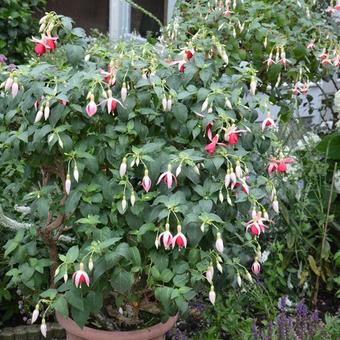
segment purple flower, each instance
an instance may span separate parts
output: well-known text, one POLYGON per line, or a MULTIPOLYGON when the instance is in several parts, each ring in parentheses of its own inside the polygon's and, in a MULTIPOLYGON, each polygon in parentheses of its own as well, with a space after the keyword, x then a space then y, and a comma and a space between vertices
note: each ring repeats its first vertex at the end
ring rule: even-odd
POLYGON ((307 306, 302 302, 301 302, 297 304, 296 309, 297 316, 301 317, 303 318, 307 316, 308 312, 307 306))
POLYGON ((257 336, 259 336, 256 324, 256 319, 253 320, 251 331, 252 329, 253 340, 256 340, 260 338, 257 336))
POLYGON ((7 70, 11 72, 14 71, 16 69, 16 65, 14 64, 10 64, 6 67, 9 69, 7 70))
POLYGON ((1 54, 0 55, 0 63, 6 63, 7 59, 7 57, 5 55, 1 54))

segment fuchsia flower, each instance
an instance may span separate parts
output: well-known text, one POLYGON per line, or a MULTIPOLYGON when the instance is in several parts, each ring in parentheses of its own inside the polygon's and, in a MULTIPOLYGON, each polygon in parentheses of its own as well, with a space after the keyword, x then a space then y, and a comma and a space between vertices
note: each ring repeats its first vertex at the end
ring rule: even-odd
POLYGON ((144 175, 143 180, 142 178, 142 183, 143 189, 147 192, 149 192, 150 189, 152 184, 151 181, 150 177, 148 175, 148 171, 146 168, 144 175))
POLYGON ((265 231, 265 228, 269 228, 264 224, 265 219, 262 217, 262 213, 260 211, 255 215, 253 216, 252 220, 251 220, 246 223, 246 232, 250 231, 253 236, 258 236, 263 232, 265 231))
POLYGON ((168 189, 170 189, 172 188, 173 180, 174 178, 176 185, 177 183, 177 179, 175 175, 171 172, 172 167, 171 164, 168 164, 168 168, 167 171, 163 172, 160 176, 157 182, 157 186, 161 181, 163 178, 164 183, 166 183, 168 187, 168 189))
POLYGON ((340 66, 340 55, 336 55, 333 59, 334 66, 339 68, 340 66))
POLYGON ((330 6, 328 6, 326 10, 325 9, 326 13, 332 14, 331 15, 335 13, 336 9, 334 7, 330 6))
POLYGON ((268 174, 271 175, 272 175, 273 172, 285 173, 287 169, 287 164, 293 163, 295 161, 293 158, 289 157, 285 158, 283 158, 278 160, 274 158, 271 158, 269 162, 268 169, 268 174))
POLYGON ((292 94, 293 96, 297 96, 299 93, 298 85, 296 83, 294 87, 292 90, 292 94))
POLYGON ((258 275, 259 274, 261 270, 261 266, 256 257, 254 262, 255 263, 253 263, 251 268, 253 273, 256 275, 258 275))
POLYGON ((117 104, 119 104, 123 107, 124 107, 122 103, 117 99, 112 96, 112 91, 110 90, 108 90, 108 98, 103 102, 106 102, 107 110, 109 114, 115 111, 117 104))
POLYGON ((161 242, 162 242, 164 247, 166 250, 170 249, 171 246, 173 246, 173 236, 170 231, 170 227, 168 223, 165 226, 165 231, 160 234, 158 238, 160 243, 161 242))
POLYGON ((180 73, 184 73, 185 69, 185 64, 186 64, 188 60, 187 61, 184 57, 182 60, 177 60, 170 63, 170 65, 177 65, 178 67, 178 69, 180 73))
POLYGON ((177 228, 177 233, 174 237, 172 243, 172 248, 173 248, 177 245, 179 249, 186 248, 187 246, 187 240, 185 236, 182 232, 182 228, 181 225, 178 225, 177 228))
POLYGON ((211 143, 207 144, 205 147, 205 151, 206 151, 211 155, 213 155, 215 153, 219 138, 219 135, 217 134, 212 138, 211 143))
POLYGON ((328 59, 328 52, 327 54, 326 49, 323 49, 322 53, 319 55, 319 58, 322 60, 326 59, 327 57, 328 59))
POLYGON ((308 83, 304 83, 304 84, 300 89, 301 94, 303 95, 307 95, 309 90, 309 85, 308 83))
POLYGON ((87 104, 86 109, 86 113, 87 113, 89 117, 91 117, 96 114, 97 110, 97 106, 94 100, 94 96, 92 93, 90 96, 90 102, 87 104))
POLYGON ((233 124, 232 126, 225 130, 224 140, 230 145, 236 145, 238 142, 238 138, 239 138, 238 134, 244 132, 246 132, 246 130, 238 130, 236 126, 233 124))
POLYGON ((271 117, 271 116, 270 112, 268 112, 266 117, 262 123, 262 131, 264 131, 266 127, 276 127, 276 125, 274 121, 271 117))
POLYGON ((107 84, 111 86, 115 85, 116 81, 116 76, 117 70, 109 65, 108 67, 108 71, 104 71, 104 70, 100 68, 99 71, 100 74, 104 76, 104 79, 107 84))
POLYGON ((89 288, 90 282, 90 280, 88 274, 84 271, 84 267, 83 263, 80 263, 80 267, 78 271, 77 271, 73 274, 72 279, 74 283, 77 288, 81 288, 82 284, 85 283, 89 288))
POLYGON ((267 67, 267 71, 269 68, 269 67, 275 63, 274 59, 272 57, 272 52, 271 52, 268 58, 269 59, 266 59, 264 63, 266 63, 267 67))
POLYGON ((34 50, 38 57, 41 57, 44 53, 45 55, 46 50, 48 50, 51 52, 55 50, 56 48, 56 39, 57 41, 58 37, 53 37, 49 35, 45 36, 47 35, 42 34, 41 39, 38 39, 34 37, 32 37, 31 42, 32 40, 35 44, 36 43, 34 50))
POLYGON ((315 42, 313 39, 312 42, 311 40, 307 46, 307 49, 314 49, 315 47, 315 42))
POLYGON ((188 49, 190 50, 186 50, 183 52, 184 58, 185 60, 190 61, 192 58, 195 52, 193 49, 188 49))
POLYGON ((223 13, 223 15, 227 17, 230 17, 233 12, 231 11, 229 6, 228 5, 226 9, 223 13))

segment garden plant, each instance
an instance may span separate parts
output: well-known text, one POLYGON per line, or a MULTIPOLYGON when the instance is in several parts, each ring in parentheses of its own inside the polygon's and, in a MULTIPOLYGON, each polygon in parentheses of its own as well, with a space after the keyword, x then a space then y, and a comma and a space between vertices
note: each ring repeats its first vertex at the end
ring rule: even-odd
POLYGON ((42 334, 46 336, 48 319, 54 312, 73 319, 78 325, 110 330, 128 330, 150 326, 178 314, 186 316, 190 302, 199 296, 213 305, 225 291, 238 287, 254 289, 264 263, 262 244, 272 241, 279 230, 281 208, 290 203, 286 199, 297 179, 288 175, 289 169, 301 161, 286 148, 282 126, 287 123, 304 100, 308 101, 310 82, 331 78, 339 64, 339 46, 327 18, 340 9, 335 5, 316 11, 316 1, 230 1, 199 1, 195 7, 188 2, 179 2, 175 19, 165 28, 156 45, 147 42, 121 41, 112 45, 108 40, 91 38, 80 28, 73 28, 71 19, 52 12, 42 18, 37 33, 31 40, 32 58, 25 64, 9 69, 6 63, 1 63, 0 128, 0 169, 14 169, 9 174, 4 170, 0 182, 4 195, 1 200, 6 212, 0 211, 2 224, 19 231, 5 244, 5 257, 9 258, 8 287, 19 288, 24 302, 31 311, 30 322, 40 321, 42 334), (8 218, 13 203, 22 214, 21 219, 8 218), (280 109, 277 117, 270 112, 274 104, 280 109))

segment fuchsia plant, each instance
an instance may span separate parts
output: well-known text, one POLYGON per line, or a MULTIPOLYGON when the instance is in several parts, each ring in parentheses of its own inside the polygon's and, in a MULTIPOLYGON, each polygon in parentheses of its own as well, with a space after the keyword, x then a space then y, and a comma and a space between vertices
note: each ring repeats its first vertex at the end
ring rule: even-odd
MULTIPOLYGON (((31 190, 23 197, 32 208, 32 233, 45 243, 51 265, 49 289, 33 274, 26 293, 36 306, 32 321, 42 316, 42 332, 46 333, 46 317, 51 309, 73 318, 81 327, 90 322, 99 323, 95 315, 108 306, 114 310, 119 308, 137 323, 143 312, 168 316, 186 312, 189 300, 202 291, 213 305, 222 286, 241 286, 245 280, 252 284, 253 276, 261 273, 261 239, 271 237, 279 211, 278 190, 285 187, 282 179, 293 160, 285 150, 277 132, 279 125, 268 110, 271 104, 278 104, 284 112, 288 101, 298 102, 300 93, 307 94, 310 75, 304 65, 309 59, 318 62, 321 43, 312 23, 301 41, 306 45, 312 41, 315 47, 304 50, 308 57, 297 57, 282 37, 280 25, 263 23, 256 28, 249 20, 250 5, 241 1, 219 1, 213 6, 204 0, 200 0, 196 9, 197 17, 184 20, 182 27, 170 24, 160 40, 165 46, 166 56, 159 54, 158 48, 148 43, 120 42, 113 47, 100 41, 88 39, 81 29, 73 29, 69 19, 49 12, 42 21, 42 39, 36 40, 37 57, 28 64, 11 71, 1 68, 4 95, 0 97, 1 112, 5 112, 4 132, 0 134, 4 159, 17 158, 24 161, 32 184, 31 190), (283 78, 295 92, 280 87, 283 78), (267 114, 263 123, 257 120, 259 111, 267 114), (44 40, 58 35, 58 49, 54 39, 44 40), (208 287, 202 289, 200 282, 207 282, 208 287), (43 47, 55 53, 43 53, 43 47), (223 41, 226 36, 230 45, 223 41)), ((272 8, 257 0, 252 10, 258 6, 270 16, 272 8)), ((338 51, 333 43, 327 41, 327 49, 332 51, 328 59, 335 57, 338 51)), ((319 62, 319 68, 336 67, 319 62)), ((289 10, 298 6, 289 1, 289 10)))

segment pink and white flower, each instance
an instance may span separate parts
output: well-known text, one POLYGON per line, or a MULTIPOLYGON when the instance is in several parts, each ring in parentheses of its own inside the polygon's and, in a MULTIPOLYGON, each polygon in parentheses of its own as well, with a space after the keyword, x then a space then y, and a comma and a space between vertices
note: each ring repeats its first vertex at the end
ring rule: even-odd
POLYGON ((223 241, 221 237, 221 233, 219 231, 216 236, 216 240, 215 245, 216 248, 219 253, 223 253, 224 249, 224 246, 223 241))
POLYGON ((275 128, 276 126, 274 121, 271 117, 271 116, 270 112, 268 112, 266 117, 262 123, 262 131, 264 131, 266 127, 273 127, 275 128))
POLYGON ((149 192, 150 189, 152 184, 151 180, 148 174, 148 170, 146 169, 144 173, 144 176, 142 180, 142 185, 143 189, 147 192, 149 192))
POLYGON ((95 115, 97 111, 97 106, 94 100, 94 96, 92 93, 90 96, 90 101, 87 105, 86 108, 86 112, 89 117, 91 117, 95 115))
POLYGON ((258 275, 259 274, 261 270, 261 266, 256 257, 254 262, 255 263, 253 263, 251 268, 253 273, 256 275, 258 275))
POLYGON ((308 43, 307 48, 308 49, 314 49, 315 47, 315 40, 312 40, 308 43))
POLYGON ((258 236, 262 233, 260 232, 264 232, 266 228, 269 228, 263 223, 266 221, 263 216, 262 218, 262 213, 259 211, 252 219, 246 223, 246 232, 250 231, 253 236, 258 236))
POLYGON ((38 303, 35 307, 35 309, 32 314, 31 320, 31 324, 35 323, 39 316, 39 305, 38 303))
POLYGON ((157 185, 163 180, 167 185, 169 190, 170 189, 172 188, 173 180, 174 180, 177 185, 177 179, 175 175, 171 173, 172 168, 171 164, 168 164, 168 168, 167 171, 163 172, 158 179, 157 184, 157 185))
POLYGON ((245 130, 240 130, 233 124, 232 126, 226 129, 223 130, 225 130, 224 139, 227 143, 228 141, 228 145, 236 145, 238 142, 239 134, 247 131, 245 130))
POLYGON ((81 288, 82 284, 85 283, 89 288, 90 283, 90 279, 88 274, 84 271, 84 265, 85 264, 81 263, 80 264, 79 270, 74 273, 72 277, 72 279, 74 283, 77 288, 81 288))
POLYGON ((186 248, 187 246, 187 240, 185 236, 182 232, 182 228, 181 225, 178 225, 177 228, 177 233, 174 237, 172 243, 172 248, 173 248, 177 245, 179 249, 186 248))
POLYGON ((170 249, 171 246, 173 246, 173 236, 170 231, 170 227, 168 223, 165 226, 165 231, 160 234, 158 238, 159 238, 159 243, 163 243, 163 245, 166 250, 170 249))

